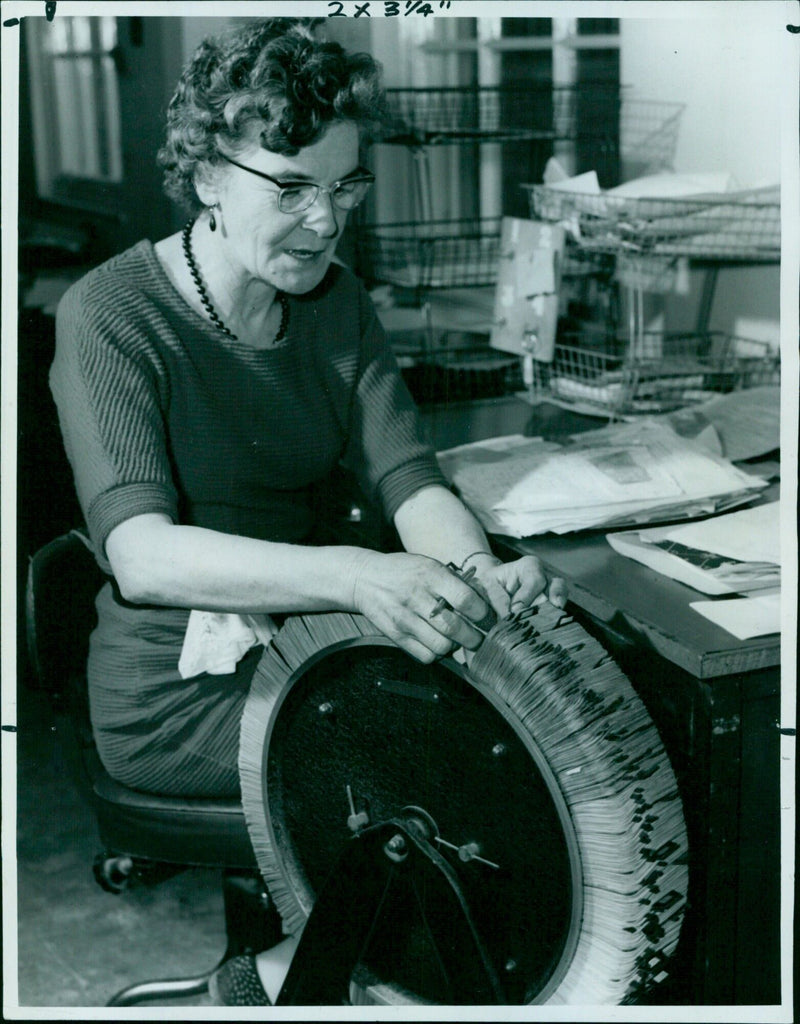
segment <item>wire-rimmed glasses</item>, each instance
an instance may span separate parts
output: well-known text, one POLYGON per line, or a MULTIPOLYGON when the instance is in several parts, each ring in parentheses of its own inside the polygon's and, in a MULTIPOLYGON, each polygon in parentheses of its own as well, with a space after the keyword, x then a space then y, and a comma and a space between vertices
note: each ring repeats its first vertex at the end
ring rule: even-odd
POLYGON ((334 206, 342 211, 350 211, 363 201, 375 179, 374 174, 364 168, 358 167, 352 174, 328 187, 306 181, 281 181, 263 172, 240 163, 221 152, 220 154, 224 160, 237 167, 271 182, 278 187, 277 198, 277 206, 280 211, 287 214, 301 213, 313 205, 321 192, 329 195, 334 206))

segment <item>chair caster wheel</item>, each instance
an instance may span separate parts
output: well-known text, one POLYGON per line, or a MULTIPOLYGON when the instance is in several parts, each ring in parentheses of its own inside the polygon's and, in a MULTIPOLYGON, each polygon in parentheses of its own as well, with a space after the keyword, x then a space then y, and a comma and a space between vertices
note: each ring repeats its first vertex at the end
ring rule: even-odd
POLYGON ((129 855, 120 855, 100 854, 95 857, 93 864, 93 873, 98 884, 106 891, 114 893, 119 893, 129 888, 134 879, 134 861, 129 855))

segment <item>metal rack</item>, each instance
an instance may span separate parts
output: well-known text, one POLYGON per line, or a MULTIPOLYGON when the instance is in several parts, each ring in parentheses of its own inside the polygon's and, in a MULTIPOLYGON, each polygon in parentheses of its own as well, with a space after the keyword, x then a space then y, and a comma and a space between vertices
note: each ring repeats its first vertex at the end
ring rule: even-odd
POLYGON ((566 86, 536 79, 512 85, 390 89, 387 93, 390 123, 381 143, 406 146, 414 156, 414 175, 418 215, 425 220, 432 220, 433 198, 430 151, 436 147, 529 142, 541 156, 543 165, 548 156, 567 147, 579 164, 589 160, 603 182, 611 186, 629 173, 641 174, 671 166, 684 104, 634 98, 618 85, 607 81, 588 81, 566 86))
POLYGON ((557 350, 558 366, 536 368, 534 391, 619 413, 661 411, 701 400, 711 392, 779 382, 779 356, 763 343, 730 338, 708 347, 708 322, 718 270, 722 265, 774 263, 780 260, 780 192, 778 186, 721 194, 666 198, 632 197, 611 192, 589 195, 541 185, 526 185, 532 217, 562 224, 570 235, 572 248, 589 256, 604 255, 614 260, 616 281, 628 291, 627 339, 604 339, 598 348, 582 339, 557 350), (683 337, 679 346, 654 351, 644 325, 644 293, 668 292, 672 289, 680 258, 690 260, 706 269, 696 334, 683 337))
POLYGON ((570 140, 592 143, 598 162, 614 161, 613 170, 620 158, 634 160, 639 167, 658 169, 671 165, 684 104, 633 98, 615 83, 590 81, 570 86, 535 80, 515 85, 392 89, 386 91, 392 123, 383 142, 417 147, 462 144, 473 142, 544 141, 570 140))
POLYGON ((474 346, 453 351, 446 348, 423 360, 413 360, 411 364, 402 368, 403 377, 412 395, 417 401, 452 402, 501 397, 522 389, 524 385, 519 360, 515 357, 474 346))
POLYGON ((582 249, 630 257, 638 255, 671 259, 686 256, 696 259, 753 262, 774 262, 780 258, 780 195, 778 186, 722 195, 675 198, 635 198, 612 194, 586 195, 542 185, 522 185, 528 191, 531 217, 565 224, 582 249))
MULTIPOLYGON (((428 292, 494 285, 499 275, 501 216, 442 220, 433 218, 430 154, 435 147, 531 142, 546 157, 566 143, 579 161, 590 162, 604 181, 619 182, 625 166, 640 174, 671 166, 684 104, 634 98, 616 84, 589 82, 562 87, 542 80, 511 85, 401 89, 387 90, 392 125, 380 144, 406 147, 413 156, 418 219, 392 223, 362 223, 355 228, 356 257, 360 271, 367 280, 401 289, 424 310, 428 292)), ((562 268, 562 279, 584 277, 599 273, 607 281, 615 258, 600 248, 593 252, 569 245, 562 268)), ((430 362, 437 348, 428 330, 421 361, 430 362)))
POLYGON ((677 335, 643 334, 634 347, 627 338, 608 338, 599 333, 595 338, 583 331, 580 336, 565 335, 557 342, 552 362, 534 362, 531 392, 535 399, 547 399, 580 411, 618 416, 664 413, 705 401, 719 394, 764 385, 775 385, 780 383, 780 357, 764 342, 729 335, 722 332, 688 333, 677 335))
MULTIPOLYGON (((493 285, 497 280, 502 217, 363 225, 356 228, 355 243, 359 264, 367 280, 414 290, 420 295, 431 290, 493 285)), ((595 273, 611 264, 603 252, 585 252, 572 245, 567 251, 562 272, 564 276, 577 276, 595 273)))
MULTIPOLYGON (((495 283, 501 217, 479 217, 443 221, 430 217, 432 188, 427 155, 428 147, 531 140, 549 146, 556 141, 570 141, 591 152, 594 164, 618 181, 621 164, 631 163, 639 169, 659 169, 671 165, 684 104, 635 99, 608 83, 583 83, 579 86, 554 86, 547 82, 534 81, 514 86, 393 89, 387 91, 392 126, 381 143, 408 147, 415 155, 416 194, 421 213, 416 221, 360 225, 356 230, 360 266, 365 277, 380 282, 422 290, 495 283)), ((573 254, 574 270, 587 268, 584 254, 573 254)))
POLYGON ((356 250, 365 275, 372 280, 418 291, 493 284, 496 279, 500 240, 501 218, 457 219, 361 226, 356 231, 356 250))

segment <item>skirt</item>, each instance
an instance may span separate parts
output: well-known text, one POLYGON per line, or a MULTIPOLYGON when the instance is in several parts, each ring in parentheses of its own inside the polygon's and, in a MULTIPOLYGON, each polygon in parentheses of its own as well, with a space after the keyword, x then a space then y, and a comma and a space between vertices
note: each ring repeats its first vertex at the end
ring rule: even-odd
POLYGON ((87 672, 91 720, 99 757, 111 777, 129 787, 156 795, 219 798, 239 796, 238 754, 240 725, 244 704, 264 647, 252 647, 238 663, 233 673, 221 675, 202 674, 188 679, 181 678, 177 668, 189 614, 189 610, 135 605, 123 601, 109 582, 100 590, 96 602, 99 621, 91 637, 87 672))

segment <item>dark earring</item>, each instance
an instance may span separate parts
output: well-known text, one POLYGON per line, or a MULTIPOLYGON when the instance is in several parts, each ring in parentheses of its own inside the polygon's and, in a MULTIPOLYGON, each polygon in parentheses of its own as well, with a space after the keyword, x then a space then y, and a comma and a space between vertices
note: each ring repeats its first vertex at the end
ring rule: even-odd
POLYGON ((209 227, 212 232, 216 231, 217 227, 216 219, 214 213, 214 208, 209 206, 209 227))

